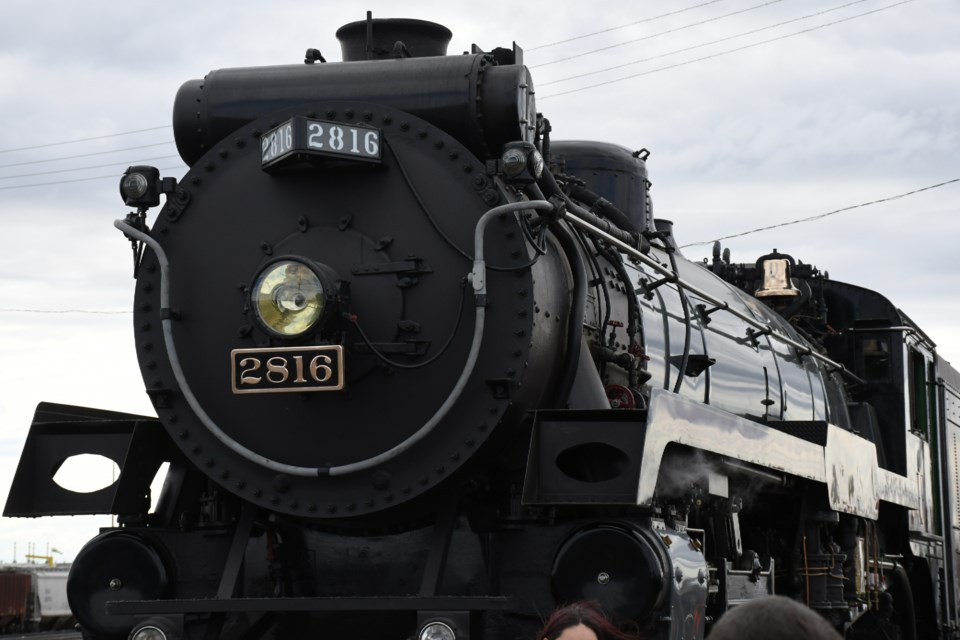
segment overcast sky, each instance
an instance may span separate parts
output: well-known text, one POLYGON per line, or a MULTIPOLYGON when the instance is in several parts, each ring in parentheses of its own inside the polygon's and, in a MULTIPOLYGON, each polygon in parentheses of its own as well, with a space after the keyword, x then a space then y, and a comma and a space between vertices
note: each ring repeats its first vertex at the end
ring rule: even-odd
MULTIPOLYGON (((170 114, 177 87, 215 68, 300 63, 307 47, 319 48, 330 62, 341 58, 334 30, 372 10, 375 17, 408 17, 438 21, 454 31, 450 52, 520 44, 537 87, 538 109, 552 121, 554 139, 596 139, 652 151, 648 164, 657 216, 673 219, 679 244, 695 243, 900 195, 960 178, 960 4, 954 0, 685 0, 608 3, 546 1, 466 3, 404 2, 142 2, 4 0, 0 32, 0 330, 0 501, 4 500, 37 402, 52 401, 153 415, 142 388, 131 339, 132 262, 129 245, 111 223, 126 213, 117 193, 118 177, 128 164, 153 164, 176 178, 186 171, 173 146, 170 114)), ((832 278, 881 291, 925 329, 946 359, 960 363, 960 335, 956 330, 960 276, 954 261, 960 229, 960 182, 816 220, 724 241, 736 261, 751 261, 775 248, 829 272, 832 278)), ((21 560, 29 542, 42 552, 49 543, 69 560, 108 518, 0 519, 0 561, 12 561, 15 543, 21 560)), ((710 256, 710 245, 685 248, 691 259, 710 256)))

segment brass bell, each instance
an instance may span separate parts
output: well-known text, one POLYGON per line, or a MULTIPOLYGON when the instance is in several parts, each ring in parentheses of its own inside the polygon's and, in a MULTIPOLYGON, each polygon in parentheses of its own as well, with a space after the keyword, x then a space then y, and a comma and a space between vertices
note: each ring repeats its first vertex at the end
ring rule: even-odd
POLYGON ((792 282, 790 276, 790 268, 791 264, 790 259, 769 257, 763 257, 758 262, 763 271, 763 278, 760 286, 753 295, 758 298, 777 297, 792 297, 801 295, 800 291, 792 282))

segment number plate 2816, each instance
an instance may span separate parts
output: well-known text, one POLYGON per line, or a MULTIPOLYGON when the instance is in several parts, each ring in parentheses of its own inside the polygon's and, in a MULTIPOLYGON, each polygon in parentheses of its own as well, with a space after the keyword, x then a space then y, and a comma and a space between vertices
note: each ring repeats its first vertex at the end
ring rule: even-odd
POLYGON ((288 348, 236 349, 231 352, 232 368, 232 390, 234 394, 255 393, 335 391, 344 388, 343 367, 343 348, 339 345, 288 348))

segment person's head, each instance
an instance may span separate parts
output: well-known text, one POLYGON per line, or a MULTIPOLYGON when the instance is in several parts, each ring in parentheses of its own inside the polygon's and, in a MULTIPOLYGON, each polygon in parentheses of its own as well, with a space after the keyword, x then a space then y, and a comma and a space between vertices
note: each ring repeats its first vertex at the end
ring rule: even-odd
POLYGON ((814 611, 789 598, 778 596, 770 596, 756 599, 737 606, 723 614, 707 636, 707 640, 841 640, 841 636, 826 619, 814 611))
POLYGON ((636 637, 620 630, 608 620, 597 603, 590 601, 582 601, 558 608, 550 616, 537 636, 537 640, 636 640, 636 637))

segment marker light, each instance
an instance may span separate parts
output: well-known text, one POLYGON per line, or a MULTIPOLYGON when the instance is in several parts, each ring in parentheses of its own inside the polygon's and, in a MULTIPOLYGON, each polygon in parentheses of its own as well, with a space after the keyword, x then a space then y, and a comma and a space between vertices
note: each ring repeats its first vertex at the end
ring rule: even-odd
POLYGON ((256 318, 268 332, 278 337, 293 338, 301 336, 317 326, 327 315, 332 291, 319 271, 298 260, 285 259, 272 263, 256 278, 251 294, 252 304, 256 318))
POLYGON ((160 201, 160 194, 168 189, 172 192, 172 186, 163 184, 160 178, 159 170, 149 166, 130 166, 123 174, 120 181, 120 193, 125 205, 146 208, 157 206, 160 201))
POLYGON ((539 179, 544 169, 544 161, 542 156, 533 144, 528 142, 513 142, 506 145, 500 159, 500 167, 505 180, 519 184, 529 184, 539 179))
POLYGON ((437 621, 433 621, 424 626, 420 632, 419 636, 419 640, 455 640, 456 636, 452 628, 444 622, 437 621))
POLYGON ((167 635, 163 630, 156 626, 148 624, 135 629, 133 633, 130 636, 130 640, 168 640, 167 635))

